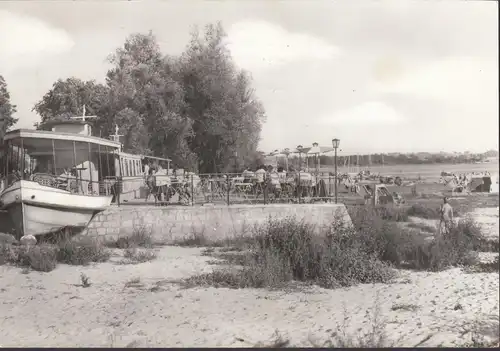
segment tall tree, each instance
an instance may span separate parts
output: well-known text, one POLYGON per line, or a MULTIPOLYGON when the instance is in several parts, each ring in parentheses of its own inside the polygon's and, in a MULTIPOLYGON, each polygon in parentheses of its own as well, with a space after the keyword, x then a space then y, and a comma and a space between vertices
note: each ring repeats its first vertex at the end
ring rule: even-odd
POLYGON ((196 30, 192 33, 192 37, 187 49, 181 59, 182 65, 182 81, 185 93, 186 113, 193 122, 193 129, 194 135, 190 141, 191 149, 198 155, 199 163, 200 172, 211 172, 226 171, 232 168, 235 157, 252 155, 256 149, 264 116, 263 108, 254 96, 254 93, 250 87, 250 79, 247 74, 237 69, 224 42, 226 35, 220 23, 206 26, 203 36, 196 30))
MULTIPOLYGON (((82 115, 84 104, 87 115, 95 115, 101 118, 105 118, 109 112, 108 100, 109 90, 105 85, 97 83, 94 81, 84 81, 73 77, 64 80, 60 79, 55 82, 52 87, 33 108, 41 117, 41 123, 55 119, 65 119, 73 116, 82 115)), ((102 121, 97 121, 98 128, 101 128, 102 121)))
POLYGON ((3 138, 8 129, 15 125, 19 119, 13 117, 16 112, 16 105, 13 105, 10 100, 10 95, 7 88, 7 84, 4 78, 0 74, 0 144, 3 140, 3 138))
POLYGON ((176 58, 162 56, 159 46, 152 32, 148 34, 132 34, 109 60, 116 66, 107 73, 107 82, 111 92, 111 110, 117 111, 117 116, 128 116, 119 120, 121 129, 126 136, 125 147, 132 151, 147 153, 159 156, 168 155, 178 166, 191 168, 195 163, 196 158, 187 145, 186 138, 191 135, 191 123, 182 113, 184 106, 182 86, 178 83, 178 76, 179 66, 176 58))

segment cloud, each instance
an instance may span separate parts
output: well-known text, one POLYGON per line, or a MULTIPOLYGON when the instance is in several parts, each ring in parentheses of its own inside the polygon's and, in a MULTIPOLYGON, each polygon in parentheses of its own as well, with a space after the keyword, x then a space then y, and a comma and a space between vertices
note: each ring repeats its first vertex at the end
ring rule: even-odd
POLYGON ((395 109, 381 102, 374 101, 372 102, 366 102, 360 105, 351 108, 336 112, 332 114, 319 119, 319 124, 326 126, 328 125, 333 126, 354 126, 393 125, 405 121, 402 115, 398 113, 395 109))
POLYGON ((243 68, 251 70, 286 64, 294 61, 305 60, 327 60, 333 58, 339 54, 340 49, 316 37, 303 33, 292 33, 277 25, 262 21, 243 21, 238 22, 231 26, 228 32, 227 44, 235 61, 243 68))
POLYGON ((376 93, 389 94, 397 94, 413 96, 419 98, 445 100, 460 104, 481 104, 488 98, 496 98, 498 87, 498 67, 496 61, 469 57, 448 57, 448 58, 428 63, 402 74, 396 79, 375 82, 370 89, 376 93))
POLYGON ((37 66, 40 61, 68 51, 74 46, 74 41, 66 31, 55 27, 37 18, 19 14, 8 11, 0 10, 0 69, 5 72, 28 66, 37 66))

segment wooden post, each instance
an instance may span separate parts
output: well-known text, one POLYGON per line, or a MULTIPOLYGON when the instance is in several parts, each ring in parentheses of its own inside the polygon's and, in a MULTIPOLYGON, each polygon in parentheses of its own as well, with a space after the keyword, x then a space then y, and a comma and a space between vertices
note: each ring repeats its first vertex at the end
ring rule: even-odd
POLYGON ((99 181, 99 175, 103 181, 104 180, 102 176, 102 164, 101 155, 100 144, 98 144, 98 174, 99 192, 99 196, 101 193, 101 181, 99 181))
POLYGON ((264 174, 263 191, 264 205, 266 205, 267 201, 267 172, 265 173, 264 174))
POLYGON ((118 163, 120 171, 120 177, 117 178, 117 203, 119 207, 120 205, 120 196, 122 188, 122 180, 123 176, 122 171, 122 166, 121 159, 120 155, 117 155, 118 159, 118 163))
POLYGON ((55 147, 55 143, 53 138, 52 140, 52 150, 53 166, 54 172, 56 175, 57 171, 56 164, 55 147))
POLYGON ((230 203, 230 185, 229 174, 226 174, 226 187, 227 195, 226 193, 227 199, 227 204, 229 207, 230 203))
POLYGON ((193 180, 194 176, 193 174, 190 175, 191 179, 191 205, 194 206, 194 178, 193 180))
POLYGON ((6 158, 6 171, 5 169, 6 175, 5 173, 6 179, 5 188, 6 188, 10 185, 9 182, 9 164, 11 161, 11 142, 7 141, 4 145, 8 146, 7 147, 6 158))
POLYGON ((88 159, 89 166, 90 184, 91 190, 92 188, 90 195, 94 195, 93 179, 92 170, 92 160, 91 145, 89 141, 88 146, 88 155, 89 161, 88 159))
POLYGON ((21 161, 21 168, 20 166, 21 174, 21 179, 24 179, 24 175, 25 161, 25 156, 23 140, 22 138, 20 139, 21 143, 20 149, 21 161))
POLYGON ((81 176, 80 172, 77 168, 76 159, 76 144, 74 140, 73 143, 73 161, 76 174, 76 178, 77 184, 82 192, 83 194, 83 189, 81 181, 81 176))

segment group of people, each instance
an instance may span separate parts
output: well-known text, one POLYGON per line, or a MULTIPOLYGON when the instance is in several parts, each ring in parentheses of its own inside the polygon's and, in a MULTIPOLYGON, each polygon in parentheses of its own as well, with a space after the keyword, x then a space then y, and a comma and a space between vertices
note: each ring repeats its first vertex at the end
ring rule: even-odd
POLYGON ((266 179, 270 179, 272 184, 279 185, 281 179, 282 181, 286 180, 287 172, 281 167, 276 168, 271 165, 266 166, 262 165, 257 168, 255 172, 252 171, 247 168, 242 172, 243 182, 248 184, 254 180, 258 183, 263 183, 266 179))

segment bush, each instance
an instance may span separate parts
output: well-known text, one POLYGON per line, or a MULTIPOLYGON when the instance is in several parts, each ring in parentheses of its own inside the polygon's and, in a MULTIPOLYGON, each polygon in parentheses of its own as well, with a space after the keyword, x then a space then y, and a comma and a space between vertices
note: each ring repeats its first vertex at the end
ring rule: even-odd
POLYGON ((471 265, 476 263, 476 256, 472 251, 483 245, 485 240, 482 236, 479 227, 475 221, 470 218, 466 218, 460 221, 450 229, 450 234, 439 236, 429 241, 418 232, 401 228, 396 224, 384 220, 380 214, 369 208, 350 209, 351 218, 357 231, 344 239, 350 242, 347 246, 359 246, 365 253, 374 255, 380 260, 391 264, 399 268, 407 268, 427 270, 441 270, 450 266, 471 265))
POLYGON ((452 232, 461 237, 463 237, 463 240, 468 240, 471 242, 473 250, 483 252, 499 252, 499 247, 498 240, 489 240, 482 234, 480 225, 470 217, 466 217, 461 220, 452 228, 452 232))
POLYGON ((440 219, 440 214, 439 207, 429 207, 419 204, 413 204, 407 211, 407 215, 409 216, 418 217, 426 219, 440 219))
POLYGON ((2 244, 4 243, 0 244, 0 265, 2 265, 15 262, 17 259, 17 253, 14 249, 14 247, 9 244, 2 244))
POLYGON ((218 243, 211 240, 205 235, 204 231, 197 231, 193 230, 187 237, 180 239, 176 240, 173 244, 177 246, 186 247, 198 247, 217 246, 221 246, 218 243))
POLYGON ((124 249, 138 247, 153 247, 153 242, 151 230, 146 227, 142 226, 134 229, 132 235, 124 237, 120 237, 117 241, 110 241, 106 243, 106 246, 114 248, 124 249))
POLYGON ((39 271, 45 272, 49 272, 55 269, 57 265, 56 254, 57 251, 55 247, 48 245, 41 245, 35 246, 18 247, 17 255, 12 257, 16 261, 12 262, 20 266, 25 267, 29 267, 34 270, 39 271))
POLYGON ((407 222, 408 220, 408 216, 407 212, 404 208, 400 207, 390 206, 378 206, 374 208, 370 208, 370 210, 374 211, 381 219, 388 221, 403 222, 407 222))
POLYGON ((129 248, 125 250, 124 254, 124 258, 128 260, 128 262, 123 262, 126 263, 141 263, 153 260, 157 257, 156 253, 154 251, 144 250, 140 250, 136 248, 129 248))
POLYGON ((79 241, 63 240, 58 244, 57 257, 58 262, 74 265, 85 265, 91 262, 106 262, 110 257, 110 252, 103 247, 100 243, 92 239, 87 238, 79 241))
POLYGON ((494 260, 490 262, 484 262, 480 263, 475 267, 474 267, 473 271, 477 272, 490 273, 496 272, 500 272, 500 267, 499 256, 496 256, 494 260))
POLYGON ((9 263, 17 266, 28 267, 38 271, 48 272, 54 269, 58 262, 74 265, 84 265, 93 262, 103 262, 109 259, 111 253, 98 242, 89 238, 85 238, 78 241, 72 241, 69 239, 64 239, 56 244, 48 244, 44 243, 33 246, 22 246, 0 245, 0 264, 5 264, 9 263))
MULTIPOLYGON (((217 270, 211 273, 191 278, 186 281, 189 285, 195 285, 204 284, 236 288, 253 287, 276 287, 293 280, 317 284, 324 287, 334 287, 347 286, 358 283, 365 283, 386 282, 394 276, 394 271, 387 265, 379 260, 373 255, 368 254, 358 247, 350 246, 348 241, 337 240, 335 235, 317 235, 311 226, 292 218, 286 218, 281 220, 269 220, 267 224, 259 228, 254 236, 254 245, 245 265, 240 269, 233 269, 217 270)), ((348 235, 349 228, 344 230, 339 236, 348 235)))

